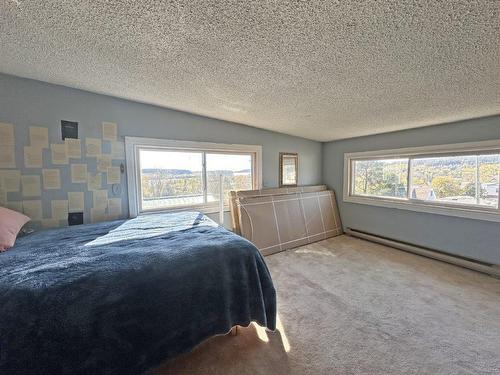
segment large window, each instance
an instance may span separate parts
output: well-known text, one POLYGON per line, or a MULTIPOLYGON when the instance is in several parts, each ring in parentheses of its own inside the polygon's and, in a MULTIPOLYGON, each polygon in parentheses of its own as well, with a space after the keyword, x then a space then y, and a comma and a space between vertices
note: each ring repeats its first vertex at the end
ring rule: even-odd
POLYGON ((219 204, 221 181, 223 190, 224 206, 228 204, 230 191, 256 189, 260 187, 260 166, 261 146, 234 145, 135 138, 126 137, 127 151, 127 165, 134 174, 129 176, 129 201, 131 208, 131 217, 141 212, 154 211, 169 209, 193 208, 208 212, 217 211, 219 204))
POLYGON ((500 140, 475 143, 426 147, 345 154, 344 200, 348 202, 368 204, 465 217, 496 221, 500 221, 499 193, 500 183, 500 140))

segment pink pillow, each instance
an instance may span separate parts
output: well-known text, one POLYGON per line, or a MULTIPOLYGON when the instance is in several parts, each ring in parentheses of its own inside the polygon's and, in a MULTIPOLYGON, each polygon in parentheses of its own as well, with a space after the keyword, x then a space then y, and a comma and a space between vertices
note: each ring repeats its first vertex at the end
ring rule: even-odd
POLYGON ((12 247, 14 244, 17 236, 22 227, 30 220, 30 218, 22 214, 12 210, 0 206, 0 252, 4 251, 12 247))

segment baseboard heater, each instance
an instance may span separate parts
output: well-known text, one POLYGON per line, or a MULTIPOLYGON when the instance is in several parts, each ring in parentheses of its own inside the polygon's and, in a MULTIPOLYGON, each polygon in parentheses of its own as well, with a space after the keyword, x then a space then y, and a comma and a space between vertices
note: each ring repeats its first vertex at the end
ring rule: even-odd
POLYGON ((500 266, 486 263, 445 253, 441 251, 422 247, 394 240, 354 229, 350 228, 346 228, 345 233, 348 235, 384 245, 430 258, 438 260, 466 268, 491 275, 500 279, 500 266))

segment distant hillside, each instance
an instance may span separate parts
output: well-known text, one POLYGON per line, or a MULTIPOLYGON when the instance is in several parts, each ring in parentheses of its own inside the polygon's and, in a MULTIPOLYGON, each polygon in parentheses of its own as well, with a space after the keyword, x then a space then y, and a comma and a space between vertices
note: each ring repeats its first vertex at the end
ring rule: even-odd
POLYGON ((155 168, 151 169, 143 169, 142 172, 144 174, 156 174, 161 173, 159 174, 178 175, 188 175, 193 174, 193 172, 189 170, 181 169, 168 169, 155 168))
MULTIPOLYGON (((150 169, 143 169, 141 174, 153 174, 176 175, 189 175, 199 173, 201 173, 201 171, 196 172, 188 170, 182 169, 170 169, 152 168, 150 169)), ((226 175, 241 174, 251 173, 251 169, 243 169, 245 170, 234 171, 226 170, 208 171, 208 175, 213 174, 219 175, 220 174, 226 175)))
MULTIPOLYGON (((475 167, 476 159, 472 156, 468 157, 466 156, 463 158, 456 157, 456 158, 451 157, 447 159, 443 160, 442 158, 429 158, 417 159, 419 158, 413 160, 414 165, 423 165, 437 167, 455 167, 465 165, 472 167, 475 167)), ((494 164, 498 163, 498 155, 483 155, 479 157, 480 164, 494 164)))

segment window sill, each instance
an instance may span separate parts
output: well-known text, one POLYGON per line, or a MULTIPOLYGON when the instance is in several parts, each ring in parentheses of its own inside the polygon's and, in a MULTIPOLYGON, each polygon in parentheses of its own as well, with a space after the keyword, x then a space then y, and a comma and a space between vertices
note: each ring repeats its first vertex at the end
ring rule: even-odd
MULTIPOLYGON (((144 210, 139 213, 141 215, 154 214, 163 212, 165 213, 169 212, 190 211, 197 211, 201 212, 205 214, 210 214, 219 213, 219 208, 217 204, 217 206, 211 205, 199 205, 195 206, 185 206, 169 207, 157 208, 159 209, 144 210)), ((223 211, 226 212, 230 212, 230 209, 228 205, 225 205, 223 211)))
POLYGON ((488 208, 465 206, 457 206, 449 204, 433 203, 410 201, 403 199, 392 199, 376 198, 360 196, 344 196, 343 201, 349 203, 362 204, 381 207, 427 213, 471 219, 496 222, 500 222, 500 210, 493 208, 488 208))

